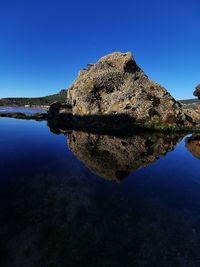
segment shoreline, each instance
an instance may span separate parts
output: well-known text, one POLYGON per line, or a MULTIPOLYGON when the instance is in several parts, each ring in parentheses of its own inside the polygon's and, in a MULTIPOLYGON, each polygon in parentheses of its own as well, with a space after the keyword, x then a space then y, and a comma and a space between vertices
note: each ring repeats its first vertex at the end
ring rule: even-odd
POLYGON ((47 113, 43 113, 37 112, 34 114, 27 114, 20 112, 0 112, 0 118, 12 118, 17 119, 30 120, 43 121, 47 121, 48 114, 47 113))
POLYGON ((10 118, 26 120, 47 121, 49 125, 53 132, 56 132, 61 130, 72 131, 70 130, 87 132, 99 134, 117 134, 128 135, 132 133, 138 132, 142 133, 143 132, 147 132, 151 133, 155 132, 166 133, 183 133, 200 132, 200 127, 189 128, 185 127, 180 127, 173 125, 147 125, 140 123, 132 123, 128 122, 118 127, 114 127, 107 122, 102 123, 100 120, 96 121, 96 123, 89 123, 89 121, 80 118, 78 119, 70 115, 68 117, 68 121, 65 122, 58 120, 55 121, 50 118, 48 113, 43 113, 37 112, 33 114, 27 114, 20 112, 0 112, 0 118, 10 118))
POLYGON ((25 108, 30 109, 37 109, 48 110, 49 109, 49 105, 48 107, 40 106, 33 106, 27 107, 29 106, 25 107, 27 106, 16 106, 18 105, 8 106, 7 105, 5 106, 0 104, 0 108, 23 108, 27 109, 25 108))

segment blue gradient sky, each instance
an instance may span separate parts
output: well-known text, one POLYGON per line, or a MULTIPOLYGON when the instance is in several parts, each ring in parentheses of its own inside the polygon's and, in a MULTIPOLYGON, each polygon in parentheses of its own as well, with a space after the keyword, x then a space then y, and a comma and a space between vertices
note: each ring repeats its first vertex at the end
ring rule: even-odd
POLYGON ((115 0, 84 1, 70 0, 0 0, 0 97, 17 96, 40 96, 54 93, 69 86, 76 77, 78 71, 88 63, 95 63, 101 56, 114 51, 132 51, 137 62, 150 78, 165 86, 176 99, 192 98, 193 89, 200 81, 200 0, 171 0, 165 1, 159 0, 125 0, 121 1, 115 0))

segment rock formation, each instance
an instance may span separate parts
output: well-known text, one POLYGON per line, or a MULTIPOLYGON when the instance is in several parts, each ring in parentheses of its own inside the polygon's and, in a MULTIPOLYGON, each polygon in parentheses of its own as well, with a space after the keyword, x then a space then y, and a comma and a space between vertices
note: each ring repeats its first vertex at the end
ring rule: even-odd
POLYGON ((93 172, 104 178, 111 180, 120 181, 131 173, 139 168, 144 167, 158 160, 160 156, 165 155, 169 151, 171 151, 180 140, 181 137, 176 135, 160 135, 156 134, 150 135, 148 134, 136 135, 126 138, 120 138, 112 136, 100 135, 73 131, 67 134, 68 146, 77 158, 81 161, 93 172))
POLYGON ((110 116, 122 114, 130 118, 134 121, 142 123, 162 125, 160 124, 173 124, 191 126, 192 121, 192 117, 185 113, 180 102, 176 101, 167 91, 165 88, 150 80, 144 72, 137 65, 130 52, 126 53, 115 52, 102 58, 94 65, 90 64, 87 69, 81 70, 77 79, 68 90, 68 99, 72 106, 72 113, 76 116, 82 116, 105 115, 110 116))
MULTIPOLYGON (((125 53, 115 52, 101 58, 96 64, 88 64, 87 68, 80 71, 76 80, 67 91, 67 98, 65 103, 54 103, 50 108, 48 118, 56 124, 70 124, 72 129, 89 128, 112 128, 116 130, 124 128, 130 130, 131 127, 136 128, 163 130, 185 130, 198 129, 200 124, 200 118, 199 113, 193 110, 189 110, 171 96, 164 87, 150 80, 147 76, 136 63, 131 53, 125 53)), ((198 95, 199 86, 198 86, 195 94, 198 95)))

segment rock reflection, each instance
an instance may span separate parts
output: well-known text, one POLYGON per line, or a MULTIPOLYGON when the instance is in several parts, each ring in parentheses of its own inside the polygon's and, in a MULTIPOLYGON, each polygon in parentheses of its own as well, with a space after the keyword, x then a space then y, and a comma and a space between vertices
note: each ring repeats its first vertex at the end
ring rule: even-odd
POLYGON ((193 135, 187 138, 186 137, 185 143, 186 141, 186 147, 191 154, 195 157, 199 159, 200 159, 200 134, 193 134, 193 135))
POLYGON ((93 172, 106 179, 118 181, 122 180, 132 172, 138 169, 146 166, 158 160, 161 156, 174 149, 175 145, 179 142, 181 137, 176 135, 147 134, 134 135, 127 138, 122 138, 105 135, 97 135, 89 133, 72 131, 73 132, 67 134, 68 140, 68 146, 77 158, 81 161, 93 172))
MULTIPOLYGON (((1 226, 0 231, 0 266, 11 267, 61 267, 72 266, 103 267, 156 266, 167 267, 187 266, 188 267, 199 266, 200 220, 200 187, 193 181, 198 179, 198 162, 194 160, 195 166, 184 157, 181 163, 187 168, 182 171, 173 162, 185 152, 180 149, 174 151, 174 156, 168 157, 164 163, 159 165, 154 169, 150 169, 145 180, 142 172, 135 173, 136 179, 127 179, 125 183, 117 184, 98 179, 68 152, 64 139, 49 135, 48 130, 39 127, 34 122, 30 124, 24 124, 26 134, 33 131, 33 135, 27 134, 23 135, 20 144, 21 150, 12 149, 19 140, 17 136, 17 124, 13 124, 12 138, 15 140, 11 145, 1 146, 0 215, 1 226), (170 169, 162 168, 166 162, 170 169), (41 143, 37 140, 41 136, 41 143)), ((155 161, 162 155, 173 149, 181 137, 176 135, 144 134, 138 134, 127 138, 93 134, 62 130, 67 135, 70 148, 92 170, 111 179, 120 179, 136 169, 147 165, 155 161), (122 172, 116 178, 116 170, 122 172)), ((5 141, 5 135, 10 134, 10 126, 6 131, 0 131, 0 139, 5 141)))

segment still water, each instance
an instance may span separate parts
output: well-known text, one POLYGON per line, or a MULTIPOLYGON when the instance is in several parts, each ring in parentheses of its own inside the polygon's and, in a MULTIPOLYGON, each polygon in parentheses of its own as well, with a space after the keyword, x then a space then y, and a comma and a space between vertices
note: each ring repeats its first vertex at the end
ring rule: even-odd
POLYGON ((34 114, 38 112, 42 113, 46 113, 46 110, 44 109, 38 108, 34 108, 18 107, 6 107, 0 106, 0 113, 4 113, 5 111, 5 113, 10 112, 8 113, 13 112, 19 112, 24 113, 28 115, 30 115, 34 114))
POLYGON ((20 120, 0 118, 0 151, 1 155, 0 166, 0 266, 31 267, 93 266, 98 267, 115 266, 126 267, 132 266, 141 267, 200 266, 200 136, 196 135, 181 136, 169 135, 136 135, 126 138, 70 131, 59 135, 53 134, 45 122, 26 121, 20 120))

